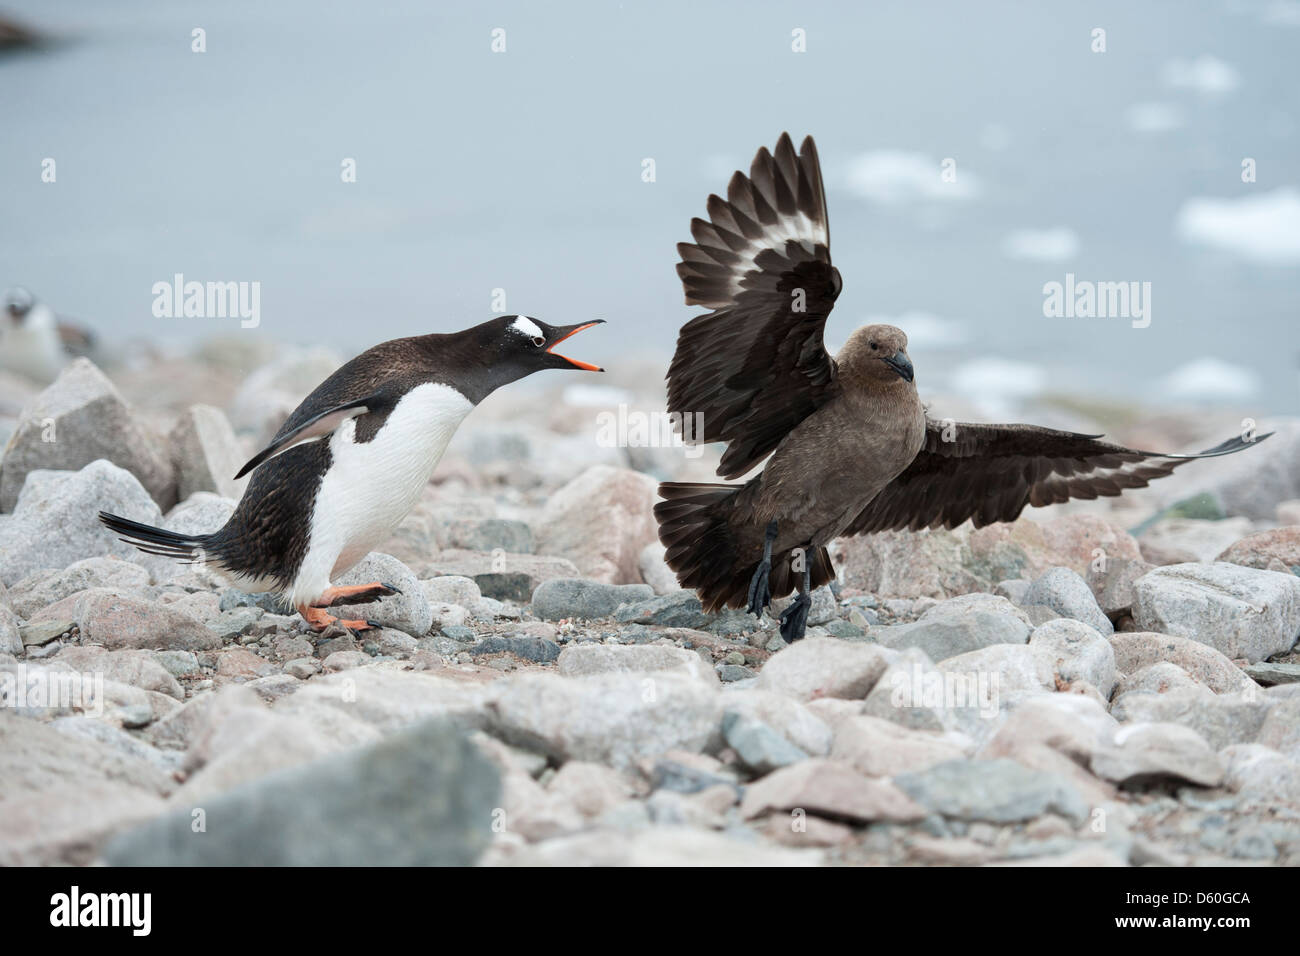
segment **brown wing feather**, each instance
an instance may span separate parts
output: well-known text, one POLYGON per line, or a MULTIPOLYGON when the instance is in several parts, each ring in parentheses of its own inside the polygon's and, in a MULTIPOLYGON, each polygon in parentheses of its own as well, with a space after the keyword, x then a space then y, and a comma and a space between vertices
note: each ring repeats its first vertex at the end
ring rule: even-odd
POLYGON ((692 219, 691 228, 695 243, 678 244, 682 260, 677 267, 688 305, 702 305, 713 310, 692 320, 682 328, 668 376, 668 411, 704 416, 697 442, 729 442, 717 474, 727 478, 739 477, 763 459, 791 429, 828 400, 835 391, 835 365, 823 346, 823 328, 842 283, 831 262, 825 196, 815 145, 809 136, 796 154, 788 133, 782 135, 773 154, 763 147, 753 161, 749 178, 737 171, 730 181, 727 200, 712 194, 707 202, 710 221, 692 219))
MULTIPOLYGON (((927 420, 926 444, 911 464, 872 500, 844 533, 851 535, 887 530, 955 527, 970 519, 976 527, 1017 518, 1026 506, 1040 507, 1074 498, 1087 499, 1117 496, 1126 489, 1144 487, 1151 481, 1168 475, 1188 460, 1232 454, 1252 444, 1238 437, 1195 455, 1171 455, 1127 448, 1093 436, 1025 425, 954 424, 948 441, 944 441, 944 424, 927 420)), ((1254 437, 1257 444, 1268 434, 1254 437)))

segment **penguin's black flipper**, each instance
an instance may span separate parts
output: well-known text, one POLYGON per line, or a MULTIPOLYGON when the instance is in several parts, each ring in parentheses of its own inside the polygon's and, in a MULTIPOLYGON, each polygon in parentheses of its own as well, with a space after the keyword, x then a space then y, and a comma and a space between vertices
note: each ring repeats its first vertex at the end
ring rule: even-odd
POLYGON ((375 393, 325 410, 313 416, 295 429, 277 437, 273 442, 247 462, 233 478, 238 480, 266 461, 301 443, 322 438, 330 434, 344 422, 369 412, 371 406, 380 400, 380 393, 375 393))

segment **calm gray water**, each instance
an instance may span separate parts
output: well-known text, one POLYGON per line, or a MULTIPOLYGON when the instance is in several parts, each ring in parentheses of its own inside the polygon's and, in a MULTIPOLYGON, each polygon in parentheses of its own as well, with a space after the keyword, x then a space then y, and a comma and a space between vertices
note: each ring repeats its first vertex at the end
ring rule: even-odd
POLYGON ((827 336, 835 344, 870 316, 891 317, 911 333, 921 382, 972 393, 1067 390, 1144 402, 1196 399, 1266 412, 1297 411, 1300 209, 1300 3, 1218 3, 448 3, 186 2, 6 0, 3 12, 67 41, 52 50, 0 58, 0 285, 24 284, 56 308, 115 335, 186 340, 235 327, 237 319, 155 319, 151 286, 180 272, 190 279, 261 282, 261 327, 241 333, 359 349, 387 337, 466 326, 490 317, 493 289, 505 288, 507 309, 558 322, 607 317, 577 353, 617 371, 620 354, 670 354, 677 327, 694 312, 682 305, 674 245, 731 171, 784 131, 816 135, 829 188, 834 256, 846 283, 827 336), (1070 272, 1081 280, 1151 282, 1151 325, 1136 329, 1127 318, 1044 318, 1042 286, 1070 272), (957 183, 940 183, 939 162, 956 159, 957 183), (57 183, 40 182, 42 158, 57 160, 57 183), (357 183, 339 181, 344 157, 357 159, 357 183), (206 29, 207 53, 190 52, 192 28, 206 29), (492 29, 506 29, 506 53, 491 52, 492 29), (1257 182, 1241 182, 1242 158, 1255 159, 1257 182), (1091 51, 1093 27, 1106 29, 1106 53, 1091 51), (793 29, 806 30, 807 52, 791 51, 793 29), (655 160, 655 182, 642 181, 642 159, 655 160))

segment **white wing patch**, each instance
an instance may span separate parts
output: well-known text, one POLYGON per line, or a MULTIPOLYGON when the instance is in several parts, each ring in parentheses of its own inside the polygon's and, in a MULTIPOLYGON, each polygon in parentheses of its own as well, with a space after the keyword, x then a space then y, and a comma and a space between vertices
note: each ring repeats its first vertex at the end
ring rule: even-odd
MULTIPOLYGON (((800 211, 792 215, 783 216, 780 221, 765 227, 761 238, 750 241, 748 247, 740 250, 733 250, 741 259, 732 266, 731 287, 733 295, 738 295, 742 290, 742 281, 748 273, 760 271, 754 261, 763 250, 771 249, 784 255, 788 241, 798 242, 808 254, 815 254, 817 245, 829 247, 829 236, 825 223, 817 223, 800 211)), ((740 234, 737 226, 736 234, 740 234)))
POLYGON ((511 327, 513 330, 531 338, 545 338, 543 331, 529 317, 522 315, 518 315, 511 327))

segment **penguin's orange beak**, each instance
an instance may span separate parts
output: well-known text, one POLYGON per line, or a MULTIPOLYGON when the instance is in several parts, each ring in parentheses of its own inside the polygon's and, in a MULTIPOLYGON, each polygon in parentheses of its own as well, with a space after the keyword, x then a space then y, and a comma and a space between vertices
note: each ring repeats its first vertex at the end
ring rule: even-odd
POLYGON ((604 320, 596 320, 571 326, 556 327, 555 331, 558 337, 547 347, 546 351, 554 356, 567 362, 575 368, 589 371, 604 372, 603 368, 595 365, 561 355, 553 351, 556 346, 579 332, 600 324, 604 324, 604 320))

